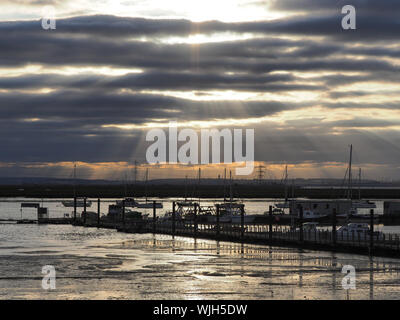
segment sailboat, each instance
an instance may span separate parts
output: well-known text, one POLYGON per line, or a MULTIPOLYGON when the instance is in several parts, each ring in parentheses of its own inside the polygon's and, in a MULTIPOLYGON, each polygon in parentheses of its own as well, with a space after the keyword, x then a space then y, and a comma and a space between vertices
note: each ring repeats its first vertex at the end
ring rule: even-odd
MULTIPOLYGON (((84 198, 76 198, 76 164, 74 164, 74 170, 73 170, 73 194, 74 194, 74 199, 76 198, 76 207, 84 207, 85 206, 85 199, 84 198)), ((63 204, 63 206, 68 208, 72 208, 75 207, 75 200, 65 200, 60 202, 63 204)), ((86 200, 86 207, 90 207, 92 205, 92 202, 90 200, 86 200)))
POLYGON ((145 199, 146 197, 144 204, 143 202, 141 203, 133 200, 135 205, 133 206, 140 209, 150 209, 154 207, 155 205, 155 208, 161 209, 163 208, 163 204, 160 202, 158 202, 148 201, 147 192, 148 184, 149 170, 147 167, 145 177, 145 199))
POLYGON ((284 214, 284 211, 282 210, 290 208, 290 202, 288 198, 288 189, 287 185, 288 175, 288 166, 286 165, 285 167, 284 176, 282 180, 282 181, 284 185, 284 197, 285 201, 280 203, 275 204, 275 206, 274 210, 277 212, 279 212, 279 210, 281 214, 284 214))
MULTIPOLYGON (((232 171, 230 171, 230 182, 229 186, 230 194, 229 200, 227 200, 224 193, 224 202, 217 204, 219 206, 220 222, 225 223, 241 223, 241 211, 244 204, 240 201, 234 200, 233 196, 232 181, 232 171)), ((247 223, 253 222, 255 217, 256 216, 250 215, 244 215, 244 221, 247 223)), ((216 217, 211 215, 209 218, 210 222, 216 222, 216 217)), ((224 185, 225 187, 226 172, 225 170, 224 181, 224 185)))
POLYGON ((351 209, 347 212, 337 215, 340 217, 346 217, 347 219, 354 218, 369 218, 369 215, 365 215, 358 213, 358 209, 376 209, 376 204, 372 202, 363 200, 361 198, 361 191, 360 187, 361 183, 361 167, 359 173, 359 199, 356 201, 353 200, 353 190, 352 169, 353 147, 353 145, 350 145, 350 153, 348 171, 347 169, 348 175, 348 185, 347 198, 350 203, 351 209))

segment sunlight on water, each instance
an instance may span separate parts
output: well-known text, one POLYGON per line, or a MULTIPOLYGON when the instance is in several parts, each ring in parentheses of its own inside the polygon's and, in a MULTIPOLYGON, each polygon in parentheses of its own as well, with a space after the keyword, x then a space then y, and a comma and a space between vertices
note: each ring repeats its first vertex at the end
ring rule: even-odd
MULTIPOLYGON (((398 299, 400 291, 400 260, 384 258, 371 258, 364 256, 253 245, 244 245, 232 243, 148 234, 140 235, 119 233, 114 230, 76 227, 65 225, 32 225, 0 224, 0 299, 210 299, 398 299), (45 265, 54 265, 57 273, 57 290, 47 292, 41 288, 42 275, 41 268, 45 265), (341 287, 343 276, 341 272, 343 265, 354 265, 357 272, 357 289, 348 292, 341 287)), ((2 202, 1 218, 18 215, 19 203, 8 203, 2 202)), ((50 214, 61 215, 64 209, 56 202, 45 202, 52 209, 50 214)), ((254 211, 266 207, 265 202, 252 201, 245 205, 254 211)))

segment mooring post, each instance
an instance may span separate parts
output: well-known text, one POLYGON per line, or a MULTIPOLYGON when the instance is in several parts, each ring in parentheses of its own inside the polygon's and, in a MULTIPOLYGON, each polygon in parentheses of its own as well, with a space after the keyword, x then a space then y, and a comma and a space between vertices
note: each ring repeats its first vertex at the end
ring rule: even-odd
POLYGON ((336 228, 336 223, 337 209, 335 208, 333 208, 332 217, 332 245, 335 246, 336 246, 337 237, 336 228))
POLYGON ((125 227, 125 200, 126 199, 122 200, 122 223, 124 229, 125 227))
POLYGON ((303 209, 302 205, 299 205, 299 220, 300 224, 299 233, 299 239, 300 243, 303 243, 303 209))
POLYGON ((374 243, 374 209, 371 209, 370 212, 370 254, 372 255, 374 243))
POLYGON ((155 235, 156 231, 156 201, 153 201, 153 232, 155 235))
POLYGON ((243 203, 240 207, 241 221, 241 238, 243 241, 244 237, 244 206, 243 203))
POLYGON ((172 234, 175 235, 175 229, 176 225, 175 227, 176 219, 176 204, 174 200, 173 204, 172 219, 172 234))
POLYGON ((268 229, 269 233, 269 240, 272 241, 272 235, 273 237, 272 228, 273 219, 272 210, 272 206, 269 206, 269 231, 268 229))
POLYGON ((76 222, 77 208, 77 199, 75 195, 74 197, 74 222, 76 222))
POLYGON ((220 206, 218 203, 216 206, 216 234, 219 239, 220 231, 220 206))
POLYGON ((86 203, 87 199, 85 196, 84 201, 84 209, 83 213, 84 215, 83 224, 86 225, 86 215, 87 217, 86 210, 86 203))
POLYGON ((97 209, 97 226, 99 229, 100 225, 100 214, 101 216, 100 210, 101 212, 100 207, 100 198, 98 198, 97 209))
POLYGON ((195 237, 197 235, 197 231, 198 227, 197 220, 198 210, 200 210, 199 204, 195 203, 194 208, 194 233, 195 237))

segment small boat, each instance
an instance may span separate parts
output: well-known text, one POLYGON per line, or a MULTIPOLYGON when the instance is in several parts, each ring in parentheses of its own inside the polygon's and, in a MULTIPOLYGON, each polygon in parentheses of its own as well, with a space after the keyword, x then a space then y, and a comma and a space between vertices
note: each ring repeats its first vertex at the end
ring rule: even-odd
MULTIPOLYGON (((152 201, 147 201, 144 203, 137 202, 134 198, 130 197, 129 197, 122 200, 115 201, 117 202, 115 203, 119 206, 125 205, 125 207, 139 208, 144 209, 152 209, 154 205, 152 201), (123 202, 124 200, 124 204, 123 202)), ((163 204, 159 202, 157 202, 156 201, 155 206, 157 209, 161 209, 163 208, 163 204)))
MULTIPOLYGON (((73 191, 74 197, 76 200, 76 207, 84 207, 84 199, 86 198, 82 198, 76 197, 76 164, 74 164, 73 175, 73 191)), ((72 208, 75 206, 75 201, 73 200, 65 200, 60 202, 65 206, 63 207, 72 208)), ((86 200, 86 206, 89 207, 93 204, 92 203, 90 200, 86 200)))
MULTIPOLYGON (((357 240, 358 238, 365 239, 369 239, 370 235, 370 229, 368 224, 366 223, 348 223, 347 225, 340 227, 337 231, 337 235, 339 239, 349 240, 353 239, 353 238, 357 240)), ((383 237, 383 233, 375 230, 374 234, 374 238, 378 239, 382 239, 383 237)))
MULTIPOLYGON (((109 205, 109 212, 108 210, 107 218, 116 219, 122 219, 123 213, 123 207, 118 205, 109 205)), ((148 218, 149 214, 144 214, 140 212, 134 211, 127 209, 125 209, 125 219, 128 220, 140 220, 148 218)))
MULTIPOLYGON (((65 200, 60 202, 65 206, 63 207, 72 208, 75 206, 74 201, 75 200, 65 200)), ((76 207, 84 207, 84 199, 80 198, 77 198, 76 203, 76 207)), ((92 201, 88 200, 86 200, 86 207, 91 207, 92 203, 92 201)))
POLYGON ((312 220, 312 221, 325 219, 329 217, 330 216, 326 214, 322 214, 318 212, 310 210, 304 210, 303 215, 303 220, 312 220))
MULTIPOLYGON (((148 209, 152 209, 154 207, 154 203, 152 202, 139 203, 137 202, 135 207, 138 208, 148 209)), ((164 208, 163 207, 163 204, 160 202, 156 202, 155 204, 155 208, 160 209, 164 208)))
MULTIPOLYGON (((306 232, 316 231, 317 230, 317 226, 320 224, 316 222, 305 222, 307 223, 303 223, 302 226, 303 231, 306 232)), ((300 229, 301 228, 297 228, 296 231, 299 231, 300 229)))

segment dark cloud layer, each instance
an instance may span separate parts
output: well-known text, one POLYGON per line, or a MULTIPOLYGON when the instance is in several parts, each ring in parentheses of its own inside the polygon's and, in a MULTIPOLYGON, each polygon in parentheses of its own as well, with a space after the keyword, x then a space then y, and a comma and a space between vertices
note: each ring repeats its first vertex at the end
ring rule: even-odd
MULTIPOLYGON (((400 84, 398 39, 400 30, 399 1, 352 1, 357 9, 357 30, 347 31, 341 29, 341 8, 345 1, 281 0, 272 2, 270 9, 291 12, 287 17, 275 20, 227 23, 219 21, 194 22, 182 19, 158 19, 128 18, 104 15, 75 17, 57 20, 57 30, 44 32, 39 21, 20 21, 0 22, 0 68, 10 70, 34 64, 43 66, 41 73, 28 72, 15 76, 0 74, 0 147, 7 152, 0 153, 0 162, 84 161, 88 162, 125 161, 134 157, 144 162, 145 146, 143 129, 122 130, 108 125, 131 125, 142 126, 148 123, 165 123, 169 121, 212 121, 228 119, 242 120, 278 116, 283 112, 297 111, 298 119, 267 120, 248 126, 256 128, 256 160, 293 163, 337 161, 343 163, 343 151, 350 142, 358 146, 360 162, 397 166, 400 137, 397 120, 377 119, 367 116, 369 110, 397 111, 400 107, 400 99, 394 89, 381 93, 361 86, 347 90, 347 86, 363 83, 400 84), (221 33, 237 37, 246 35, 247 39, 191 44, 182 42, 171 43, 171 38, 178 37, 183 40, 196 33, 211 37, 221 33), (77 68, 90 67, 124 68, 128 72, 119 76, 85 72, 65 76, 61 69, 72 66, 77 68), (188 98, 177 98, 174 90, 198 97, 224 92, 224 99, 199 101, 188 98), (357 100, 373 94, 393 98, 388 102, 357 100), (342 110, 355 110, 353 119, 337 119, 342 110), (330 110, 325 115, 309 114, 312 107, 330 110), (233 95, 245 93, 252 97, 240 99, 233 95), (305 93, 319 97, 309 99, 305 93), (282 101, 269 96, 282 96, 282 101), (360 118, 359 110, 366 110, 360 118)), ((34 5, 42 5, 45 1, 36 1, 34 5)))

